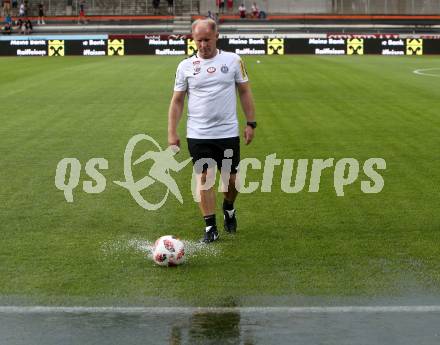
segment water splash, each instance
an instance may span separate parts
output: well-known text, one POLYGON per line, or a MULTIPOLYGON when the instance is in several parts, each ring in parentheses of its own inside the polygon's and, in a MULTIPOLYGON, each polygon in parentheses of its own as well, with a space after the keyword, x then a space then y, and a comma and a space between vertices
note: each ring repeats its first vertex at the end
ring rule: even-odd
MULTIPOLYGON (((112 256, 117 256, 123 252, 130 252, 130 251, 146 255, 150 260, 152 257, 152 252, 154 244, 154 241, 150 241, 136 238, 130 239, 121 239, 102 242, 101 249, 105 257, 112 256)), ((208 245, 206 244, 188 240, 182 240, 185 248, 186 258, 189 259, 195 257, 207 257, 218 256, 221 252, 219 247, 215 244, 208 245)))

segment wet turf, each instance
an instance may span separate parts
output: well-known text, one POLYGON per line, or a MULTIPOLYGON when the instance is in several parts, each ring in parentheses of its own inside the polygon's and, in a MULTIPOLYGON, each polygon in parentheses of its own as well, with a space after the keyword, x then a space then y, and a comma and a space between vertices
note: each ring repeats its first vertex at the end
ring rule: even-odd
MULTIPOLYGON (((0 74, 7 83, 0 96, 0 187, 0 295, 29 299, 46 304, 67 304, 76 299, 92 304, 98 299, 142 304, 146 301, 174 300, 183 305, 232 305, 244 298, 287 295, 358 296, 438 293, 440 284, 440 193, 440 97, 439 78, 415 75, 412 70, 440 66, 437 57, 273 57, 245 58, 255 96, 259 126, 255 142, 242 150, 242 157, 255 157, 263 161, 268 154, 275 153, 282 159, 335 158, 335 162, 344 157, 356 158, 362 165, 367 158, 380 157, 387 161, 387 169, 381 172, 386 185, 380 194, 361 193, 360 180, 369 180, 361 169, 357 180, 345 189, 345 197, 337 197, 333 185, 333 168, 323 171, 319 192, 308 193, 310 169, 304 190, 296 194, 283 193, 280 187, 281 167, 275 168, 272 191, 240 196, 237 203, 239 230, 236 236, 221 235, 221 241, 214 244, 218 255, 189 256, 187 264, 171 270, 154 266, 141 251, 129 247, 112 251, 105 251, 110 242, 153 241, 161 235, 173 234, 193 242, 200 237, 204 226, 190 192, 191 167, 173 175, 179 185, 184 201, 182 206, 172 195, 160 211, 145 211, 136 204, 128 192, 111 182, 123 179, 123 154, 128 140, 136 133, 148 133, 163 146, 166 142, 166 115, 178 59, 146 57, 100 58, 46 58, 0 59, 0 74), (80 183, 73 193, 75 201, 69 205, 54 184, 56 164, 64 157, 77 157, 83 166, 80 183), (100 194, 85 194, 81 183, 88 179, 84 171, 85 164, 91 157, 105 157, 110 169, 101 171, 107 180, 106 190, 100 194)), ((144 197, 159 200, 165 188, 154 184, 144 197)), ((250 181, 261 181, 263 171, 252 171, 250 181)), ((177 160, 188 158, 185 146, 177 160)), ((136 170, 136 178, 145 177, 145 171, 136 170)), ((140 155, 149 147, 141 145, 136 153, 140 155)), ((184 138, 184 125, 179 129, 184 138)))

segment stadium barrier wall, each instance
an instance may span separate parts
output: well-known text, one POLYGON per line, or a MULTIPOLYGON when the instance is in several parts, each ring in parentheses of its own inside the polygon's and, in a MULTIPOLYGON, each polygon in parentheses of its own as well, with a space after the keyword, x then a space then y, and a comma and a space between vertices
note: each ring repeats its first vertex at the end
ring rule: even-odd
MULTIPOLYGON (((148 35, 98 35, 94 36, 45 36, 41 37, 27 36, 0 37, 0 56, 93 56, 138 55, 178 55, 183 56, 192 55, 196 49, 194 42, 191 38, 186 36, 148 35)), ((389 55, 425 55, 440 54, 440 39, 424 38, 401 38, 397 35, 387 35, 383 37, 360 36, 351 37, 335 36, 324 38, 261 38, 257 37, 235 38, 219 38, 218 48, 228 51, 235 52, 240 55, 277 55, 300 54, 323 55, 366 55, 370 54, 389 55)))

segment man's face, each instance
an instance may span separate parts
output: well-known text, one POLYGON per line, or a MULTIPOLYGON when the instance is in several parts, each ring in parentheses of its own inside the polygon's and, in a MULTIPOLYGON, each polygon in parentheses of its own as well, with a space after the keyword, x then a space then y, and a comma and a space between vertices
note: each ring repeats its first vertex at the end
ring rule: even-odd
POLYGON ((216 45, 218 38, 218 33, 212 30, 209 25, 199 24, 195 28, 192 34, 198 51, 199 56, 204 59, 210 59, 216 55, 216 45))

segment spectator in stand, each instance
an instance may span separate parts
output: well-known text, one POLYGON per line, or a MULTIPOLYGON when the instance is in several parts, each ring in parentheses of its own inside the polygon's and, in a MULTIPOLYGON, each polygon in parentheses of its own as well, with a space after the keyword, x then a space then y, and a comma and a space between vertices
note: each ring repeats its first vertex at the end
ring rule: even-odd
POLYGON ((23 1, 20 5, 19 10, 19 17, 23 17, 25 16, 26 8, 24 3, 23 1))
POLYGON ((43 25, 45 24, 44 15, 44 6, 42 2, 41 1, 38 5, 38 24, 43 24, 43 25))
POLYGON ((85 13, 85 1, 83 0, 81 0, 79 6, 79 11, 78 24, 83 23, 81 24, 86 24, 85 13))
POLYGON ((12 0, 3 0, 3 10, 4 16, 6 16, 10 14, 11 10, 11 3, 10 1, 12 0))
POLYGON ((12 10, 13 14, 15 14, 16 16, 18 5, 18 0, 12 0, 12 10))
POLYGON ((212 13, 209 9, 208 11, 207 18, 209 18, 213 20, 217 23, 218 23, 218 16, 214 13, 212 13))
POLYGON ((3 28, 2 33, 5 35, 10 35, 12 32, 12 28, 11 24, 7 22, 3 28))
POLYGON ((218 10, 218 12, 219 14, 224 13, 225 1, 226 0, 217 0, 216 3, 218 10))
POLYGON ((153 13, 154 15, 158 15, 159 14, 160 0, 153 0, 153 13))
POLYGON ((239 6, 238 11, 239 9, 239 14, 240 18, 244 19, 245 17, 246 19, 246 8, 243 3, 239 6))
POLYGON ((168 4, 168 14, 173 14, 174 12, 174 5, 173 7, 174 3, 174 0, 167 0, 168 4))
POLYGON ((19 18, 17 22, 17 30, 20 34, 24 34, 25 32, 25 24, 24 19, 20 18, 19 18))
POLYGON ((233 9, 233 0, 227 0, 227 13, 230 14, 232 13, 233 9))
POLYGON ((9 14, 8 13, 5 19, 5 23, 6 23, 4 27, 3 28, 3 34, 10 34, 12 31, 13 24, 11 15, 9 14))
POLYGON ((259 9, 256 3, 254 2, 252 5, 251 10, 252 14, 252 18, 259 18, 259 9))
POLYGON ((28 34, 32 34, 33 30, 33 26, 32 23, 29 18, 25 20, 24 24, 25 34, 30 35, 28 34))

